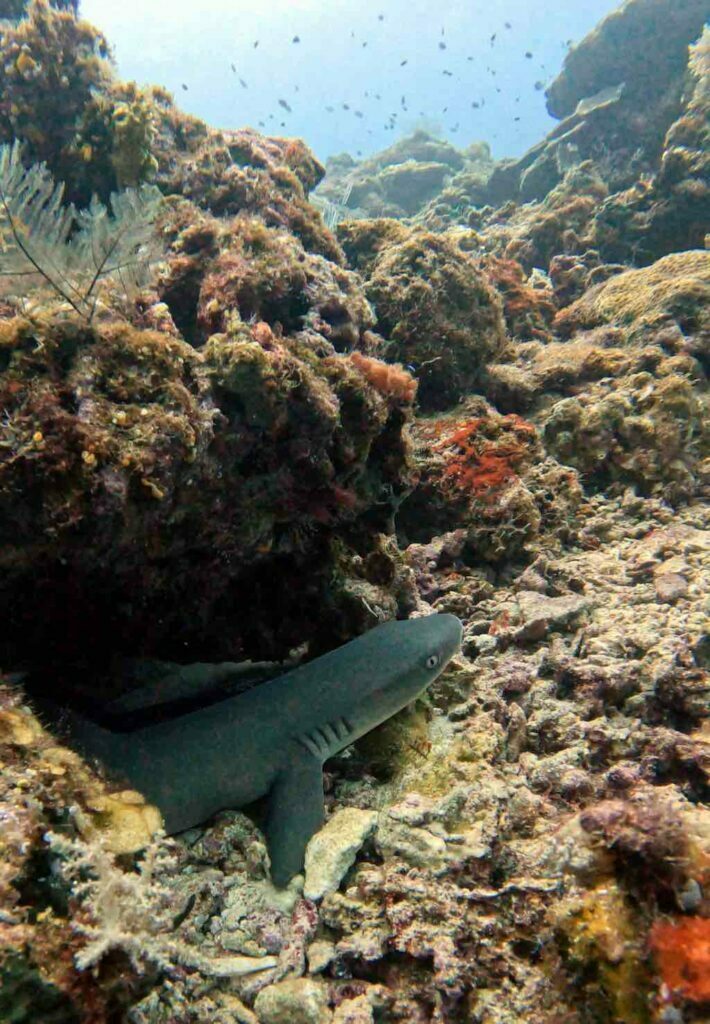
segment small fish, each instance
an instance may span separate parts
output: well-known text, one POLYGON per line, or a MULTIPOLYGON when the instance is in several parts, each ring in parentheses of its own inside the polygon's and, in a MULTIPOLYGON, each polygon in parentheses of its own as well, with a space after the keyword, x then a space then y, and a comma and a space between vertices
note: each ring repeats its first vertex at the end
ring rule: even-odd
POLYGON ((366 48, 368 44, 367 40, 362 43, 362 48, 366 48))
POLYGON ((467 58, 466 58, 468 62, 472 62, 474 61, 474 57, 472 56, 467 56, 467 58))
POLYGON ((188 87, 187 84, 183 83, 182 84, 182 88, 184 91, 188 91, 188 87))
POLYGON ((543 82, 539 80, 535 82, 534 87, 536 91, 542 91, 545 87, 544 82, 543 82))
POLYGON ((301 41, 299 36, 297 35, 295 35, 292 40, 293 45, 294 44, 298 44, 301 41))
POLYGON ((493 33, 491 37, 490 38, 490 45, 493 46, 497 37, 497 33, 493 33))
POLYGON ((512 29, 512 25, 510 22, 506 21, 504 24, 504 27, 508 30, 512 29))
POLYGON ((405 59, 400 62, 400 67, 401 67, 405 66, 408 62, 408 59, 405 59))
POLYGON ((516 122, 518 122, 521 120, 520 116, 517 116, 512 119, 516 122))
POLYGON ((476 101, 475 101, 470 105, 475 109, 480 109, 480 103, 476 101))
POLYGON ((441 50, 446 50, 447 46, 445 42, 439 40, 438 47, 441 50))
POLYGON ((239 78, 240 85, 245 89, 249 88, 248 87, 247 83, 245 82, 243 78, 239 78))
POLYGON ((401 101, 401 105, 404 106, 406 105, 406 97, 403 95, 402 94, 401 101))
POLYGON ((325 108, 328 113, 333 113, 334 111, 334 107, 332 106, 326 106, 326 108, 325 108))
POLYGON ((254 49, 258 48, 259 44, 259 40, 258 40, 254 42, 253 47, 254 49))
POLYGON ((342 104, 342 109, 348 111, 350 110, 350 108, 349 104, 345 103, 342 104))
POLYGON ((381 100, 381 95, 378 93, 375 94, 375 99, 379 101, 381 100))
POLYGON ((282 108, 286 110, 290 113, 293 111, 291 107, 286 100, 282 99, 278 99, 278 103, 282 108))
POLYGON ((233 72, 236 73, 237 70, 235 64, 233 63, 230 65, 233 72))
POLYGON ((449 77, 453 77, 453 73, 451 71, 444 69, 442 72, 442 74, 449 77))
POLYGON ((525 54, 525 58, 528 59, 532 59, 533 57, 533 53, 530 51, 526 51, 525 54))
POLYGON ((354 111, 356 117, 361 118, 365 117, 364 116, 362 112, 358 110, 354 111))
POLYGON ((379 21, 383 21, 384 19, 384 14, 380 13, 379 15, 378 13, 378 19, 379 21))

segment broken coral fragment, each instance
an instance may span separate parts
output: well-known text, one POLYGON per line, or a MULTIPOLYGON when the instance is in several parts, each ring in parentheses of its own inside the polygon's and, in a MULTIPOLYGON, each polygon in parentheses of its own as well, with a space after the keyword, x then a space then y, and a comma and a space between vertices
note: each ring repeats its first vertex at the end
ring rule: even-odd
POLYGON ((354 862, 356 854, 375 829, 377 818, 376 812, 351 807, 337 811, 321 829, 312 837, 306 850, 304 896, 309 899, 319 900, 328 893, 336 890, 345 875, 354 862))

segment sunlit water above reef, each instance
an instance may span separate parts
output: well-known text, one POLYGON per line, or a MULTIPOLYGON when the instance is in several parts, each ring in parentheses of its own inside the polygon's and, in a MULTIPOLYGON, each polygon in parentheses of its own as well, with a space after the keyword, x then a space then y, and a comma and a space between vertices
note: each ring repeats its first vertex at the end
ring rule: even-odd
POLYGON ((221 128, 250 125, 268 132, 301 136, 321 159, 342 151, 367 156, 416 127, 427 127, 461 147, 481 138, 490 142, 495 156, 518 155, 545 133, 551 123, 545 111, 544 87, 559 71, 566 52, 615 6, 613 0, 592 0, 585 4, 499 0, 487 4, 451 2, 435 5, 426 0, 367 0, 363 3, 278 0, 265 6, 245 0, 211 0, 202 7, 182 0, 170 5, 170 18, 160 4, 87 0, 81 10, 112 40, 121 76, 143 83, 160 83, 172 91, 184 109, 221 128))

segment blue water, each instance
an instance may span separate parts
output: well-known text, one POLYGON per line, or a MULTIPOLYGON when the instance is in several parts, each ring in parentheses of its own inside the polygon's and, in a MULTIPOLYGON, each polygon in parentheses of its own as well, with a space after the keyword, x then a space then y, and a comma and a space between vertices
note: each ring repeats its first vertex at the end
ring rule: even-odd
POLYGON ((302 136, 321 159, 342 151, 366 156, 421 125, 462 146, 483 138, 490 143, 495 157, 519 155, 543 136, 553 122, 546 113, 542 86, 559 72, 569 41, 578 41, 618 4, 615 0, 491 0, 474 2, 417 0, 245 0, 174 0, 169 4, 148 0, 82 0, 81 13, 105 32, 114 47, 120 75, 144 83, 159 83, 172 91, 182 108, 219 127, 252 126, 268 133, 302 136))

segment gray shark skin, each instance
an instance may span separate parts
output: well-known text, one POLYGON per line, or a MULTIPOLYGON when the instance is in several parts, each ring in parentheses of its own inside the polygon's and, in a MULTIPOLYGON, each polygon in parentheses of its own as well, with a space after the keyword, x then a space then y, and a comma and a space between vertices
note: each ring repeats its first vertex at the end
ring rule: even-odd
POLYGON ((461 645, 462 627, 455 615, 440 614, 412 620, 387 622, 335 650, 255 688, 185 714, 126 733, 112 732, 71 711, 61 717, 67 726, 69 742, 88 758, 97 758, 111 774, 126 780, 162 811, 167 832, 175 833, 202 823, 220 810, 240 807, 268 794, 265 830, 271 862, 272 882, 281 887, 302 870, 306 845, 323 821, 322 764, 329 758, 409 704, 432 683, 461 645))

